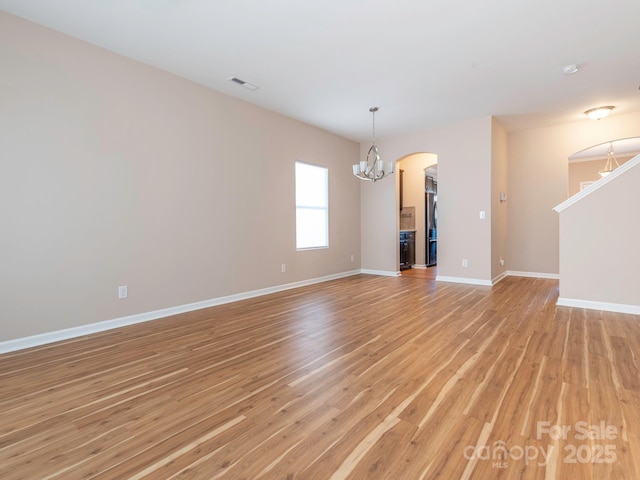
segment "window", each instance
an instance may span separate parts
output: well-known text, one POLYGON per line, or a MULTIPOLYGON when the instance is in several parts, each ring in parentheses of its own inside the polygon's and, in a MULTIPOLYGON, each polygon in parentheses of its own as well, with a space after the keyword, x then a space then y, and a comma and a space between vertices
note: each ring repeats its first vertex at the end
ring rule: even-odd
POLYGON ((328 247, 328 168, 296 161, 295 166, 296 208, 296 249, 304 249, 328 247))

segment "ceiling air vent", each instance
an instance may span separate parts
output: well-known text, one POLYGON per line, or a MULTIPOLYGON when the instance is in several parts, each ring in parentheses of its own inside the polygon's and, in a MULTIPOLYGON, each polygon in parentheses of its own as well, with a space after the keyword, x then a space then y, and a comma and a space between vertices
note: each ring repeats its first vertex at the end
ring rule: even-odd
POLYGON ((242 86, 247 89, 254 91, 258 89, 257 85, 252 84, 234 76, 228 78, 230 81, 242 86))

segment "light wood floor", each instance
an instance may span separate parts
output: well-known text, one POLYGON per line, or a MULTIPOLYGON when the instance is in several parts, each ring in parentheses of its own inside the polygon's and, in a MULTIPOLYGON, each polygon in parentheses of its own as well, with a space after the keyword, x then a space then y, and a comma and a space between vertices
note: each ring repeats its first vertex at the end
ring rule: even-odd
POLYGON ((555 306, 558 281, 510 277, 491 288, 429 281, 410 274, 395 278, 360 275, 124 328, 66 342, 0 356, 0 479, 291 479, 459 479, 640 479, 640 317, 555 306))
POLYGON ((435 280, 437 275, 437 269, 436 265, 431 267, 423 268, 412 268, 400 271, 402 276, 407 276, 415 278, 421 278, 431 280, 435 280))

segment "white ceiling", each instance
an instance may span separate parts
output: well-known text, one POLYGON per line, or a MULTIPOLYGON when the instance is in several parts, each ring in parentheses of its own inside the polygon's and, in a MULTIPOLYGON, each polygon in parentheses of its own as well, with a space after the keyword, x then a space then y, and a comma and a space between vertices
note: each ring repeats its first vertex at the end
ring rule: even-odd
POLYGON ((381 107, 375 118, 377 137, 401 134, 494 114, 508 130, 586 120, 582 111, 598 105, 615 105, 613 116, 640 110, 640 0, 325 0, 313 2, 302 0, 0 0, 0 9, 137 60, 177 74, 214 89, 355 140, 371 138, 371 106, 381 107), (253 92, 227 80, 233 75, 260 87, 253 92), (582 69, 574 75, 562 75, 564 65, 578 63, 582 69))

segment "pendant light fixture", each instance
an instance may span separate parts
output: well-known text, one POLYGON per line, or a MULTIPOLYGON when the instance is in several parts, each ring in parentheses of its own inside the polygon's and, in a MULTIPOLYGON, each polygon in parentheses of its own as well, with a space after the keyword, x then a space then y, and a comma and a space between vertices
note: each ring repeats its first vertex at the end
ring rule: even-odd
POLYGON ((620 166, 614 154, 612 143, 610 141, 610 144, 607 155, 607 160, 604 169, 601 171, 599 171, 600 177, 604 177, 608 175, 620 166), (615 162, 615 167, 614 165, 615 162))
POLYGON ((375 141, 375 114, 378 110, 378 107, 372 107, 368 110, 372 113, 373 119, 373 133, 372 146, 370 147, 365 160, 360 161, 360 164, 353 164, 353 174, 360 179, 367 180, 374 182, 392 173, 393 173, 394 162, 388 162, 385 170, 384 164, 380 157, 379 151, 375 141))

